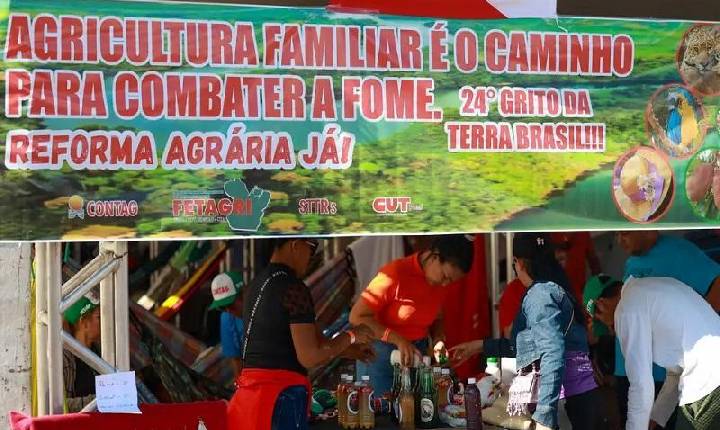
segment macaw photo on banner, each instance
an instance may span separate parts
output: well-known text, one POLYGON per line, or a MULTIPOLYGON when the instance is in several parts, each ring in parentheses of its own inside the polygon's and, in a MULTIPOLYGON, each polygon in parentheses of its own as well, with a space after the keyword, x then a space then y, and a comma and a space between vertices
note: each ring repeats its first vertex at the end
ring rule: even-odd
POLYGON ((0 194, 0 240, 209 237, 584 229, 687 228, 720 225, 720 23, 582 18, 440 19, 348 13, 332 9, 99 0, 6 0, 0 3, 0 41, 3 45, 0 194))

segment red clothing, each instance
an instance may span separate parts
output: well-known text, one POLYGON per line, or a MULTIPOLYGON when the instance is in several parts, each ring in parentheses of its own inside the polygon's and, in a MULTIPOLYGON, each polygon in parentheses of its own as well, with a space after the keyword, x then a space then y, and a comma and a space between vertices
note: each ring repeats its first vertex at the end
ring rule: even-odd
POLYGON ((584 287, 588 279, 587 264, 589 256, 594 254, 592 239, 589 232, 573 232, 569 233, 552 233, 551 237, 558 250, 566 252, 566 257, 565 270, 576 298, 582 303, 584 287))
POLYGON ((502 294, 499 304, 499 319, 501 331, 505 329, 511 325, 521 308, 522 300, 526 290, 526 288, 519 279, 516 278, 506 286, 502 294))
POLYGON ((282 391, 291 386, 301 385, 307 387, 308 393, 308 414, 311 403, 312 389, 310 382, 307 377, 294 372, 282 370, 252 369, 244 369, 237 381, 238 388, 228 407, 228 429, 257 430, 270 430, 276 400, 282 391))
POLYGON ((449 287, 433 286, 428 283, 419 261, 419 252, 407 257, 395 260, 384 266, 366 289, 361 296, 367 305, 375 312, 378 322, 410 341, 420 340, 428 336, 429 329, 440 313, 449 287))
MULTIPOLYGON (((449 348, 471 340, 487 338, 491 335, 491 328, 490 305, 487 282, 485 246, 484 234, 475 235, 473 262, 471 269, 467 276, 448 287, 444 310, 444 323, 446 338, 446 346, 449 348)), ((466 379, 477 375, 480 364, 480 357, 476 356, 454 370, 460 379, 466 379)))

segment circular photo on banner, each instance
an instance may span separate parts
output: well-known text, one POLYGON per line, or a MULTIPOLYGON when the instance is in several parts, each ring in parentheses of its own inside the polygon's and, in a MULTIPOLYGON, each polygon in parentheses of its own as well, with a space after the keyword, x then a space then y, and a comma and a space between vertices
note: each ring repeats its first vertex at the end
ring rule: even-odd
POLYGON ((653 145, 671 157, 678 158, 688 158, 698 150, 702 145, 707 123, 704 120, 704 111, 700 98, 686 87, 674 84, 663 87, 650 98, 646 112, 646 125, 650 140, 653 145))
POLYGON ((651 223, 661 218, 671 206, 674 195, 674 178, 672 170, 664 154, 654 148, 646 147, 637 147, 627 152, 618 160, 613 171, 613 178, 612 182, 614 202, 622 215, 629 220, 636 223, 651 223))
POLYGON ((714 221, 720 219, 720 147, 717 146, 699 151, 693 159, 688 164, 685 174, 685 189, 687 197, 694 212, 702 218, 714 221))
POLYGON ((706 24, 700 24, 690 27, 683 37, 677 53, 677 63, 678 69, 685 83, 702 95, 720 95, 720 25, 706 24))

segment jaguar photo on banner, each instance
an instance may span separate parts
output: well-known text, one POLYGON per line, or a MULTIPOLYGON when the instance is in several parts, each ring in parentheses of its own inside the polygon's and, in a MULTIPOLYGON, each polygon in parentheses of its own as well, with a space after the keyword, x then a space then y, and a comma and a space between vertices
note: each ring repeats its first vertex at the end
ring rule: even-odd
POLYGON ((75 240, 107 238, 162 238, 587 229, 687 228, 720 226, 720 24, 712 23, 577 18, 464 20, 356 14, 321 9, 102 0, 0 0, 0 41, 3 46, 0 191, 0 240, 75 240))

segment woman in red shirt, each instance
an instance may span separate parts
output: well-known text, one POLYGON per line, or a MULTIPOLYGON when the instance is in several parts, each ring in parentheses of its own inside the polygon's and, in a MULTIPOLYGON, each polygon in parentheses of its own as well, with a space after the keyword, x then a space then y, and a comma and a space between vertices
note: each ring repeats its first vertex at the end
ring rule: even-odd
POLYGON ((427 351, 430 338, 436 356, 446 353, 444 332, 441 311, 446 293, 446 286, 465 276, 471 268, 473 257, 473 244, 463 235, 449 235, 435 238, 429 249, 391 262, 382 268, 355 304, 350 315, 350 322, 354 325, 364 324, 371 328, 380 340, 375 342, 376 359, 368 363, 357 362, 357 376, 370 376, 375 391, 383 395, 392 389, 393 371, 390 361, 390 355, 394 349, 400 350, 402 363, 411 366, 416 355, 422 355, 419 350, 427 351))

